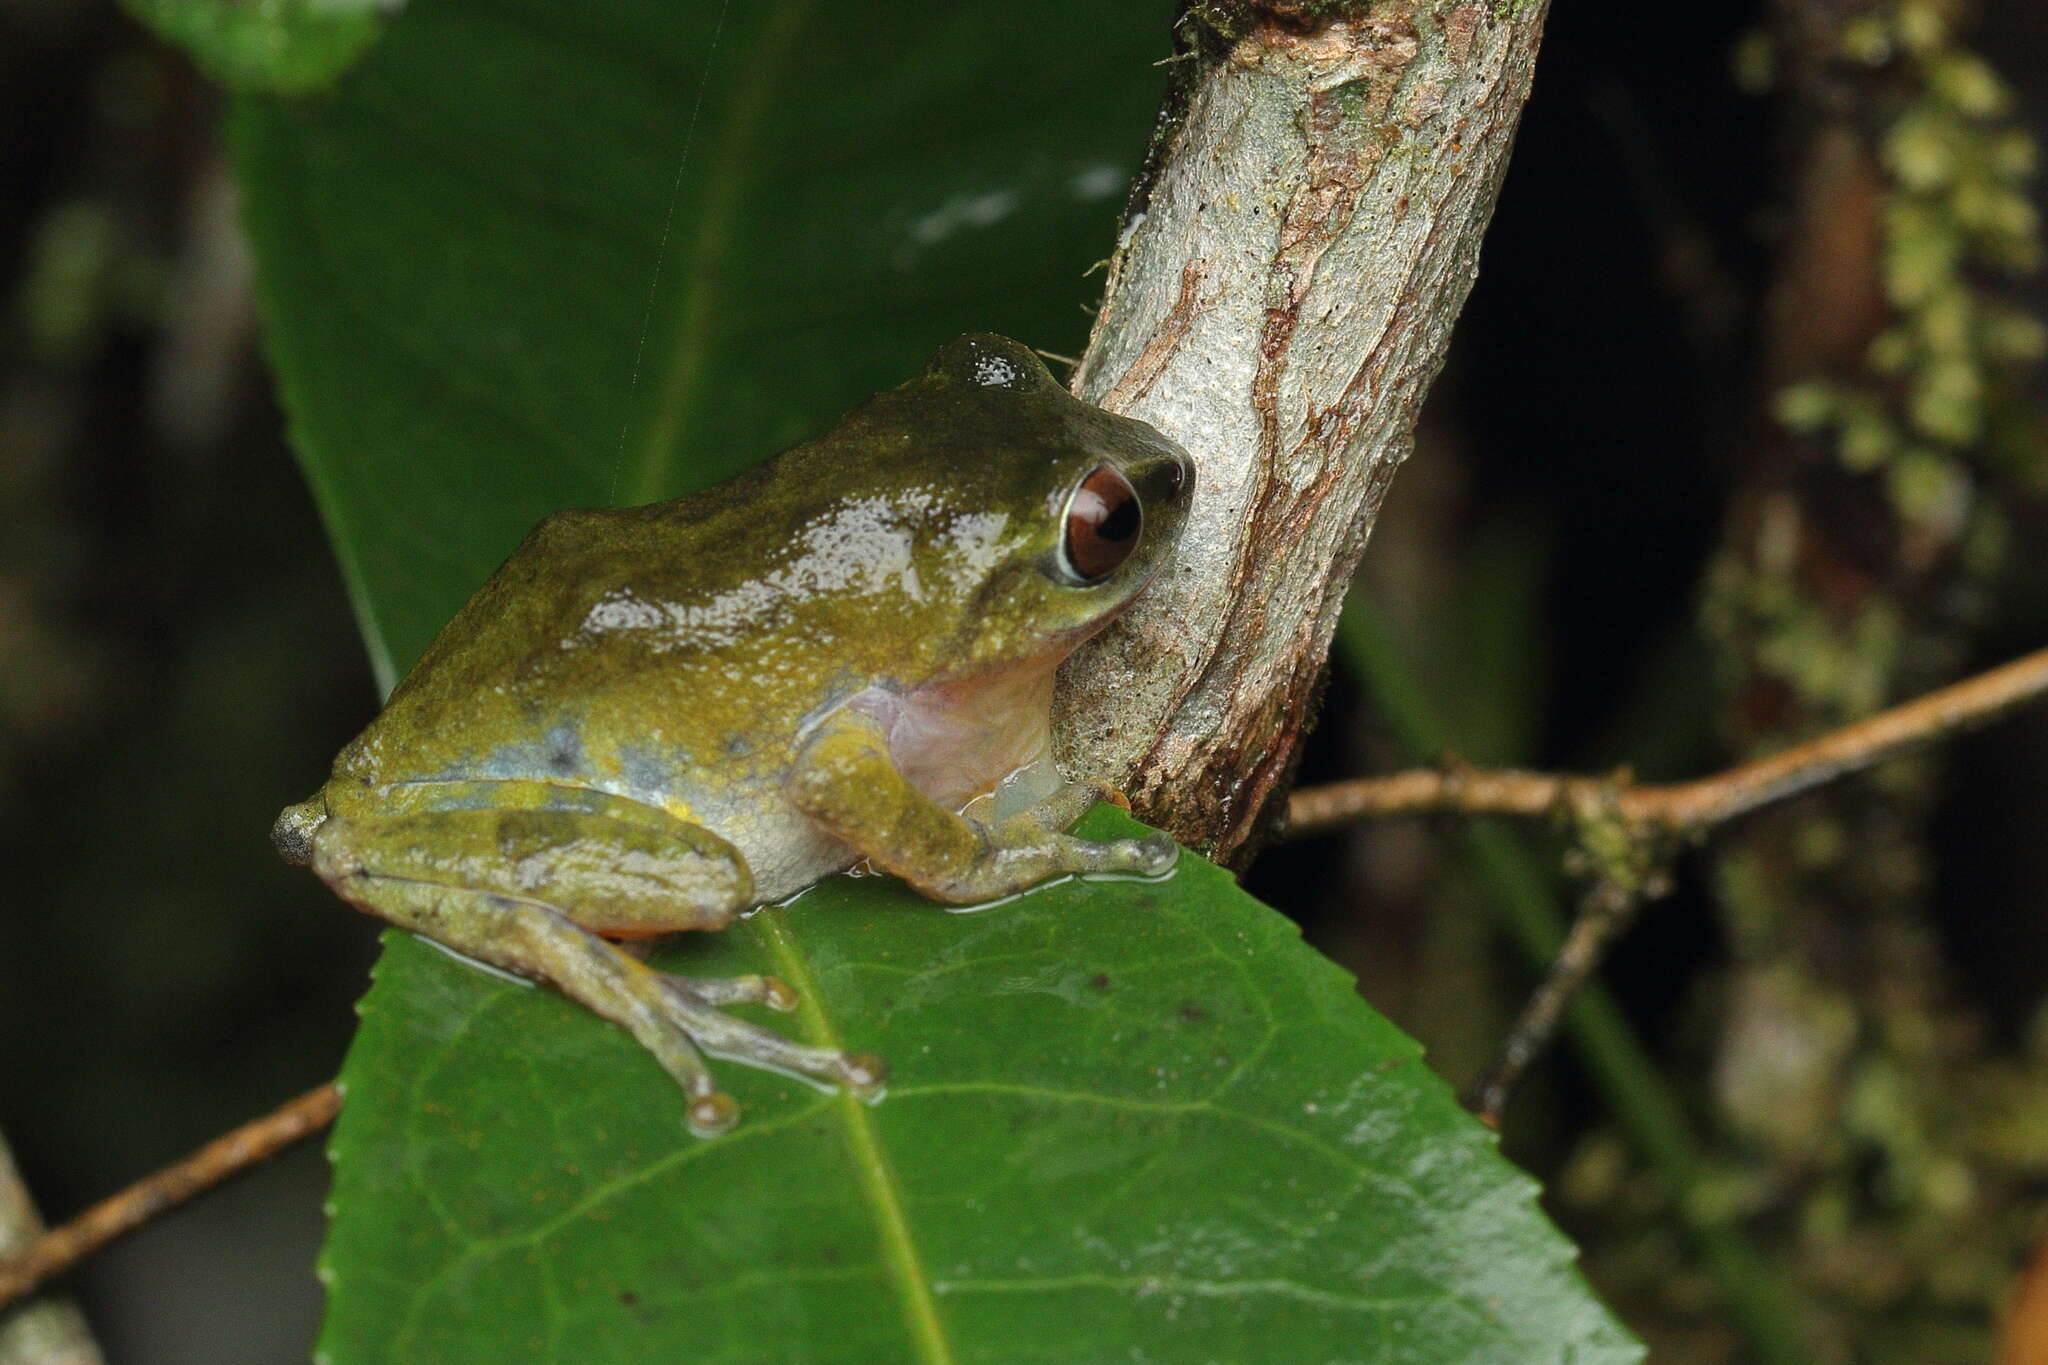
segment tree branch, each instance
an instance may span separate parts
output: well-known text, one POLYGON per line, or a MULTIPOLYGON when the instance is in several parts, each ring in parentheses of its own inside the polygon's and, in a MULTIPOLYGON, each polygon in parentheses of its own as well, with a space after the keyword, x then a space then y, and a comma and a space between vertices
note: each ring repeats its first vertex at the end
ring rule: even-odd
POLYGON ((1418 814, 1564 816, 1574 821, 1591 884, 1568 936, 1508 1034, 1497 1057, 1468 1093, 1467 1103, 1482 1120, 1495 1127, 1514 1087, 1555 1032, 1567 1005, 1596 971, 1609 944, 1628 926, 1644 901, 1664 893, 1664 868, 1676 844, 1744 814, 1990 721, 2031 700, 2048 696, 2047 648, 1781 752, 1708 777, 1680 784, 1630 786, 1624 774, 1609 778, 1451 768, 1419 769, 1305 789, 1292 795, 1287 834, 1310 835, 1355 819, 1418 814))
POLYGON ((1469 287, 1530 78, 1546 4, 1427 0, 1305 4, 1202 0, 1184 6, 1174 97, 1111 266, 1106 298, 1074 386, 1083 397, 1150 422, 1188 447, 1198 467, 1196 496, 1177 560, 1130 612, 1065 666, 1054 721, 1065 765, 1117 781, 1142 817, 1226 862, 1242 862, 1292 771, 1342 599, 1390 479, 1411 446, 1415 416, 1469 287))
POLYGON ((1589 888, 1559 950, 1492 1061, 1467 1090, 1464 1103, 1486 1126, 1499 1130, 1503 1110, 1524 1073, 1555 1033, 1569 1005, 1596 969, 1610 943, 1632 918, 1642 899, 1637 889, 1602 879, 1589 888))
POLYGON ((1636 837, 1687 837, 1908 751, 1982 725, 2018 706, 2048 694, 2048 648, 1778 753, 1704 778, 1678 784, 1630 785, 1625 778, 1543 774, 1512 770, 1419 769, 1301 789, 1290 800, 1286 835, 1303 838, 1356 819, 1432 813, 1542 817, 1606 807, 1636 837))
POLYGON ((338 1086, 330 1082, 308 1092, 264 1116, 212 1140, 181 1161, 162 1168, 33 1241, 23 1253, 0 1262, 0 1309, 117 1239, 231 1177, 266 1160, 331 1123, 340 1107, 338 1086))

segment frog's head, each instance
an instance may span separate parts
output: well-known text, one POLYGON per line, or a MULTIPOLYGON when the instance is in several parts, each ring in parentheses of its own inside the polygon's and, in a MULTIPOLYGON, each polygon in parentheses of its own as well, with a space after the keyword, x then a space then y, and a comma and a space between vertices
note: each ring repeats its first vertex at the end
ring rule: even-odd
POLYGON ((1027 347, 1001 336, 969 333, 939 348, 919 377, 872 400, 848 417, 849 435, 870 452, 901 451, 900 462, 882 458, 932 496, 919 553, 958 594, 959 621, 948 664, 967 668, 1064 655, 1121 611, 1167 560, 1183 528, 1193 493, 1194 467, 1186 451, 1146 423, 1099 409, 1070 395, 1027 347))

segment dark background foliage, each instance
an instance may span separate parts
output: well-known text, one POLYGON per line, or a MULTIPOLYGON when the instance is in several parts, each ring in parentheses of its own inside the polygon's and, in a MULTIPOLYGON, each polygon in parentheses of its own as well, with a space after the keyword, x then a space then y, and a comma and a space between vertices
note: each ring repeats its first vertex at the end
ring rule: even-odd
MULTIPOLYGON (((268 849, 270 815, 315 786, 329 757, 375 706, 354 627, 260 364, 212 86, 106 3, 0 0, 0 857, 0 1120, 45 1211, 57 1217, 335 1070, 375 935, 268 849)), ((1783 126, 1731 79, 1731 51, 1760 16, 1745 6, 1651 6, 1584 0, 1554 14, 1519 145, 1455 350, 1367 557, 1366 592, 1452 722, 1463 757, 1592 768, 1632 760, 1648 776, 1687 776, 1724 762, 1712 648, 1698 630, 1703 578, 1741 475, 1742 413, 1753 408, 1758 301, 1783 220, 1783 126)), ((1297 916, 1456 1082, 1475 1070, 1525 982, 1435 829, 1401 826, 1271 852, 1250 877, 1254 891, 1297 916)), ((300 1355, 313 1332, 324 1164, 310 1147, 108 1253, 74 1282, 115 1360, 254 1360, 300 1355)), ((2020 1050, 2048 983, 2041 886, 2048 883, 2048 715, 2036 713, 1952 749, 1929 842, 1936 963, 1990 1022, 1985 1051, 2020 1050)), ((1728 1358, 1710 1307, 1694 1313, 1642 1287, 1663 1248, 1598 1177, 1606 1115, 1587 1078, 1568 1057, 1538 1076, 1510 1120, 1511 1151, 1560 1188, 1555 1205, 1626 1317, 1699 1360, 1728 1358)), ((1609 976, 1639 1030, 1680 1073, 1706 1050, 1727 947, 1701 869, 1689 867, 1678 896, 1625 943, 1609 976)), ((1338 668, 1303 777, 1314 780, 1398 762, 1360 676, 1338 668)), ((1988 665, 2048 639, 2048 556, 2020 553, 1997 584, 1967 652, 1988 665)), ((2039 124, 2048 24, 2030 5, 1990 5, 1978 37, 2039 124)), ((2013 544, 2048 545, 2039 503, 2014 507, 2013 544)))

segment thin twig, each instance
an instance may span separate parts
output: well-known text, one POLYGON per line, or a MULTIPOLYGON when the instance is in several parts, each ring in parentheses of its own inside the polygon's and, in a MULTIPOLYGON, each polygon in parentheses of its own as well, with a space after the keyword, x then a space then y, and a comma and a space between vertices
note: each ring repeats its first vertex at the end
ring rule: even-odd
POLYGON ((1611 802, 1614 817, 1636 834, 1692 835, 1907 751, 1981 725, 2026 702, 2048 695, 2048 648, 1768 757, 1697 780, 1677 784, 1631 785, 1624 775, 1608 778, 1508 770, 1418 769, 1306 788, 1292 794, 1285 833, 1289 838, 1315 834, 1356 819, 1431 813, 1544 817, 1598 802, 1611 802))
POLYGON ((1598 966, 1608 945, 1632 919, 1643 898, 1639 887, 1602 879, 1590 886, 1564 942, 1488 1067, 1466 1090, 1465 1106, 1490 1128, 1498 1129, 1505 1106, 1530 1063, 1544 1050, 1573 999, 1598 966))
POLYGON ((0 1307, 6 1306, 116 1239, 212 1187, 325 1128, 339 1111, 340 1094, 332 1082, 307 1092, 270 1113, 210 1141, 184 1159, 154 1173, 35 1239, 21 1255, 0 1263, 0 1307))
POLYGON ((1495 1127, 1514 1087, 1554 1034, 1569 1002, 1597 969, 1607 947, 1632 921, 1641 904, 1661 894, 1669 859, 1678 841, 1904 752, 1988 722, 2021 704, 2048 694, 2048 648, 1768 757, 1689 783, 1632 786, 1625 773, 1606 778, 1458 768, 1420 769, 1306 789, 1292 797, 1288 833, 1301 836, 1361 817, 1447 812, 1467 815, 1564 816, 1573 819, 1593 883, 1563 945, 1513 1025, 1494 1061, 1467 1093, 1467 1103, 1482 1120, 1495 1127))

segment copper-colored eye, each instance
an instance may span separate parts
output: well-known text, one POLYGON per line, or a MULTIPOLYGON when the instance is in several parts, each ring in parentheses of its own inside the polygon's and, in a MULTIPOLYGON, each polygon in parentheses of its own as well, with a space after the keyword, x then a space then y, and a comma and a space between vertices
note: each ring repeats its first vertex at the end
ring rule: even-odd
POLYGON ((1138 493, 1121 473, 1105 464, 1092 470, 1075 489, 1068 500, 1061 550, 1063 563, 1073 577, 1084 583, 1095 583, 1107 577, 1126 561, 1138 543, 1143 519, 1138 493))

